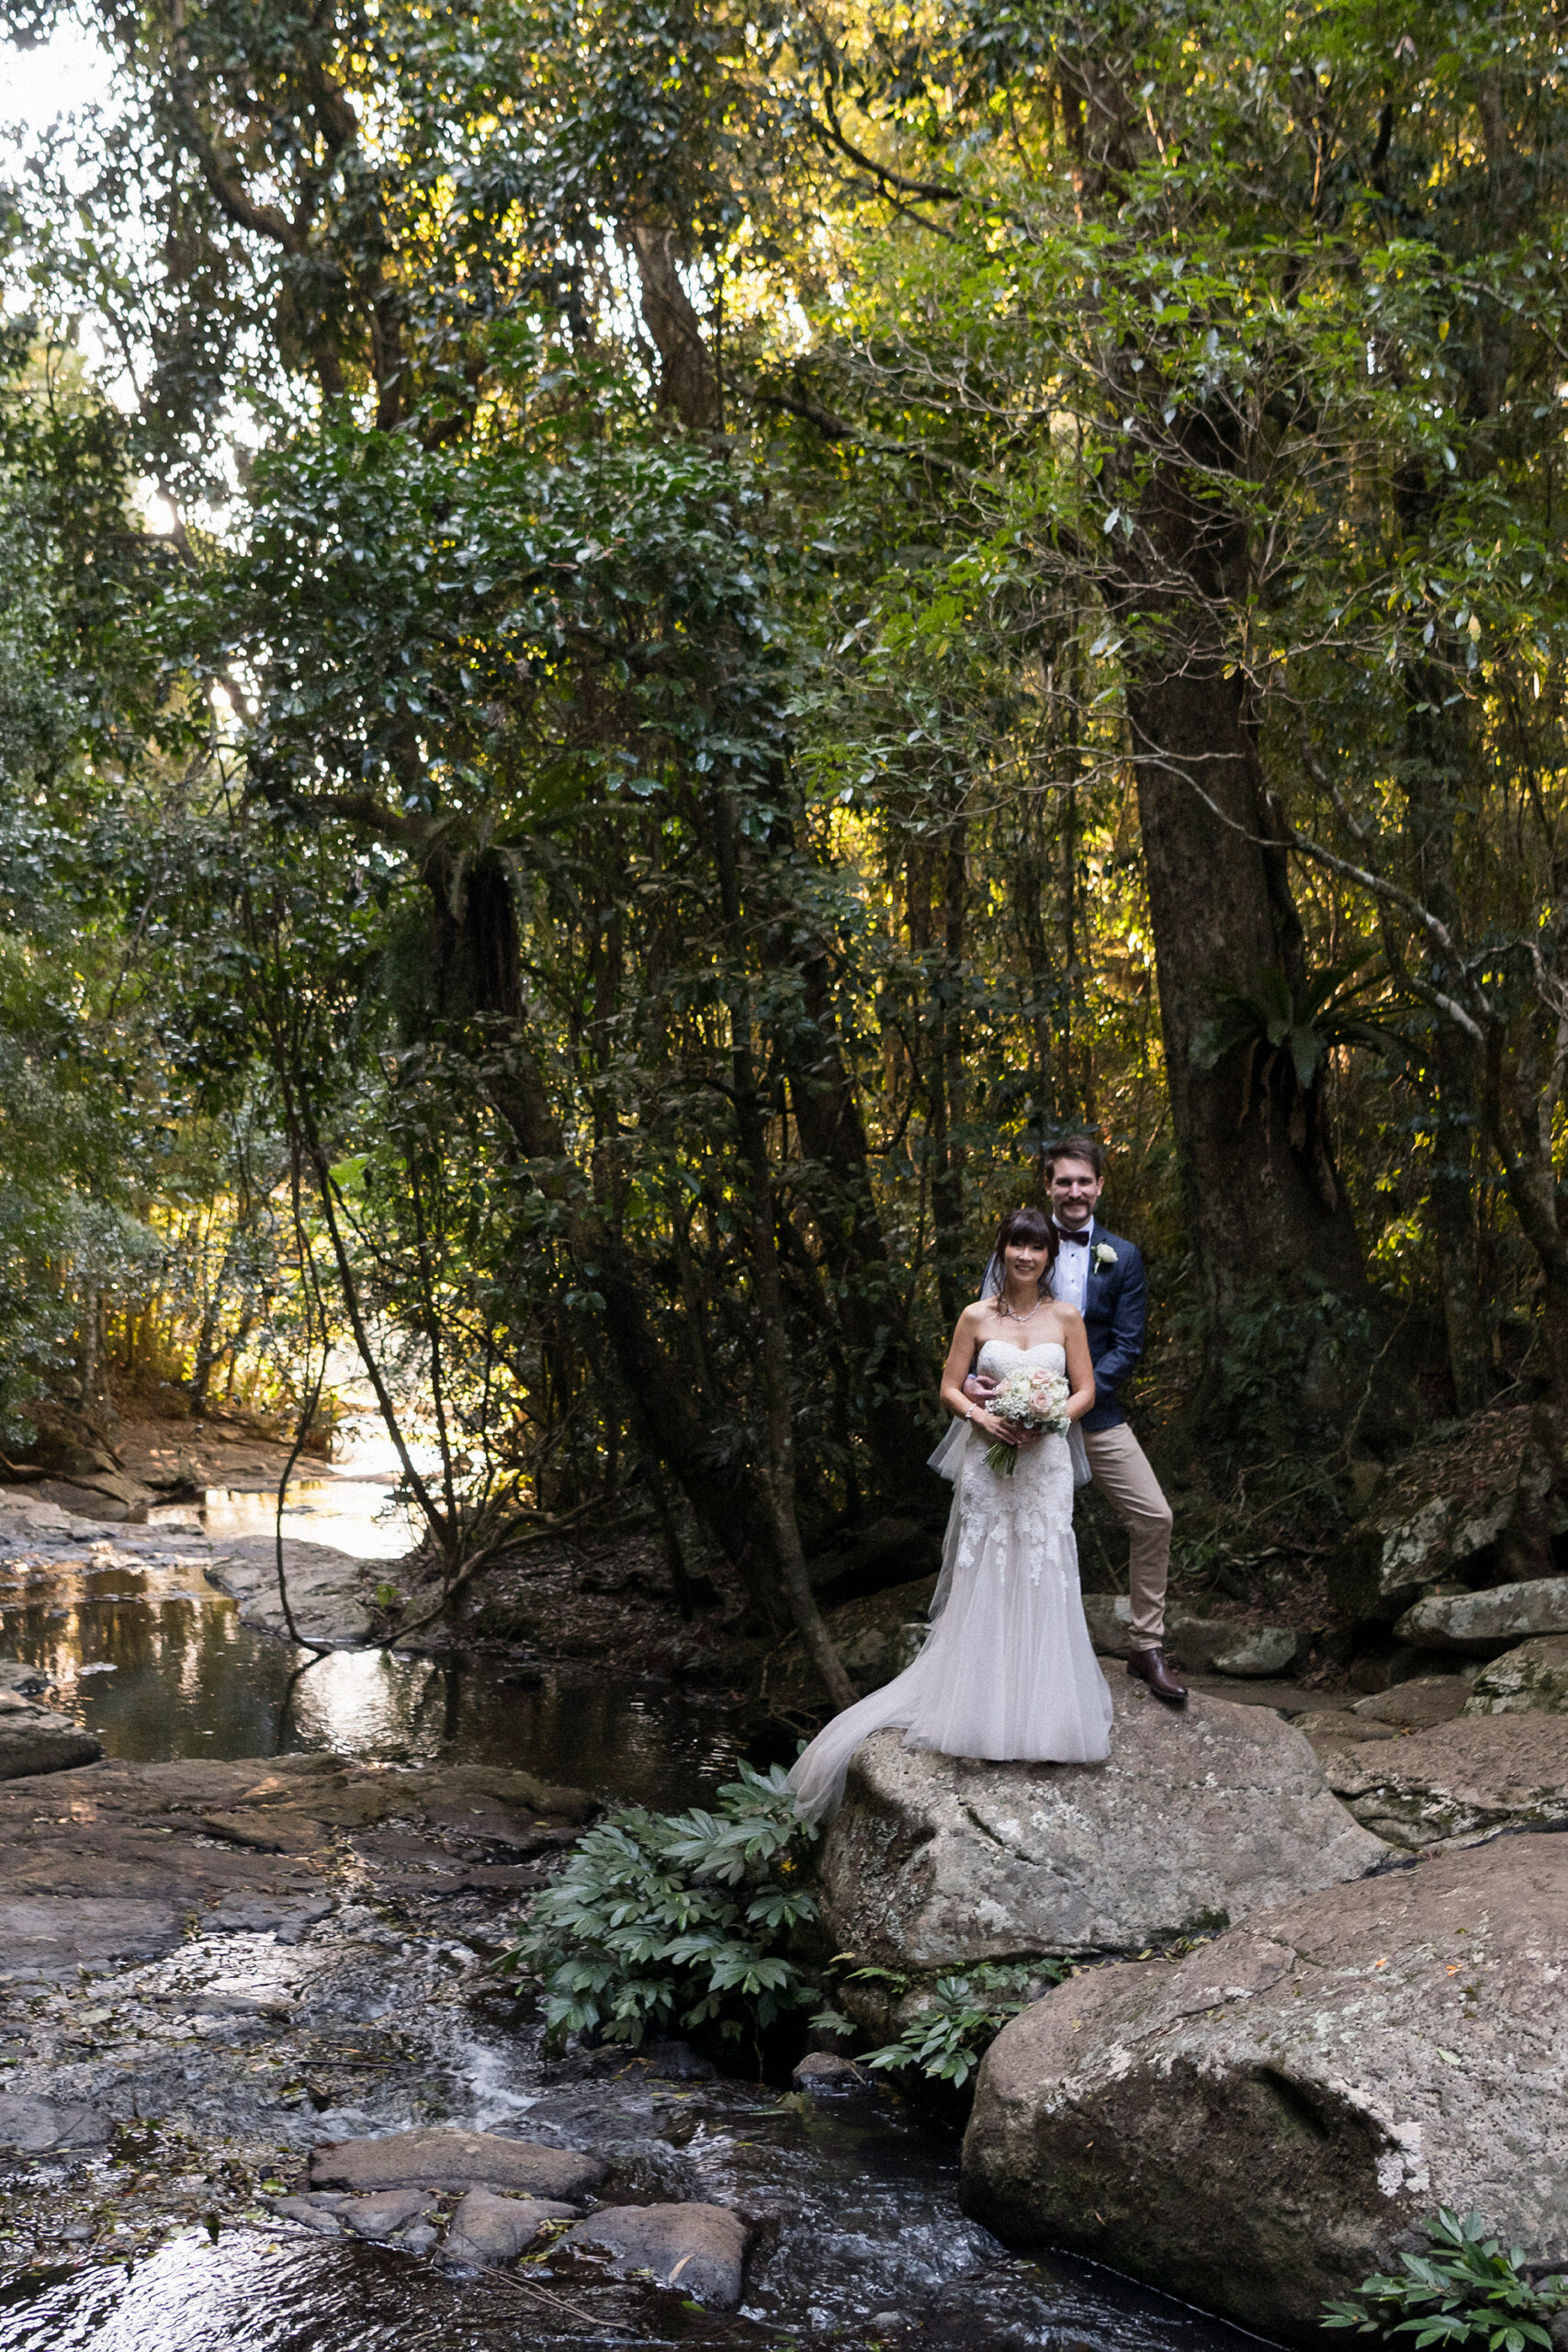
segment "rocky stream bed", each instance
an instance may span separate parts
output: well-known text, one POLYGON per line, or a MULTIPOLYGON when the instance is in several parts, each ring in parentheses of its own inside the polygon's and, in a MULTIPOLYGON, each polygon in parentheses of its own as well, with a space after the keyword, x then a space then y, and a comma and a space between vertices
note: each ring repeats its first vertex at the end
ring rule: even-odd
POLYGON ((442 2346, 916 2344, 997 2352, 1048 2346, 1098 2352, 1225 2352, 1224 2325, 1075 2256, 1013 2252, 960 2209, 957 2135, 883 2084, 831 2065, 778 2083, 723 2073, 684 2044, 547 2056, 531 2002, 492 1967, 519 1905, 597 1803, 616 1793, 681 1804, 724 1775, 737 1734, 725 1705, 621 1673, 333 1655, 286 1688, 300 1661, 215 1586, 222 1549, 188 1526, 93 1523, 33 1496, 0 1514, 0 1599, 13 1664, 1 1677, 0 1911, 0 2347, 93 2346, 95 2352, 322 2352, 442 2346), (584 1774, 586 1790, 497 1760, 503 1753, 584 1774))
MULTIPOLYGON (((1118 1670, 1119 1620, 1102 1611, 1119 1726, 1109 1767, 993 1766, 906 1753, 893 1734, 864 1746, 822 1859, 825 1946, 889 1972, 836 1995, 876 2040, 918 2016, 942 1975, 989 1961, 1075 1964, 1001 2032, 981 2071, 964 2143, 884 2082, 826 2054, 772 2082, 739 2051, 728 2075, 685 2044, 547 2053, 532 2003, 494 1965, 522 1904, 603 1801, 682 1803, 723 1776, 744 1729, 726 1693, 682 1693, 663 1675, 337 1649, 312 1664, 275 1637, 265 1551, 175 1524, 95 1524, 34 1495, 0 1504, 0 2350, 90 2344, 96 2352, 490 2344, 922 2345, 978 2352, 1221 2352, 1232 2321, 1310 2343, 1321 2301, 1409 2245, 1438 2202, 1475 2207, 1544 2262, 1567 2262, 1568 1744, 1561 1657, 1568 1580, 1486 1604, 1428 1586, 1412 1676, 1365 1696, 1278 1681, 1269 1644, 1189 1621, 1184 1638, 1213 1667, 1176 1717, 1118 1670)), ((301 1544, 287 1555, 321 1641, 355 1639, 365 1563, 301 1544)), ((866 1679, 908 1632, 908 1589, 866 1616, 866 1679)))

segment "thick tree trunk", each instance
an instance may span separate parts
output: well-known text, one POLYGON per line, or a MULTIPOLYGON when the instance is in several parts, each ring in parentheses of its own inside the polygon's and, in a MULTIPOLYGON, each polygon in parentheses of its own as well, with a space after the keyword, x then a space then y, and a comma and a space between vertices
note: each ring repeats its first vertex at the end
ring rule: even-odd
MULTIPOLYGON (((1216 1011, 1216 981, 1254 995, 1265 976, 1283 974, 1295 993, 1302 984, 1301 934, 1269 814, 1239 676, 1213 616, 1244 578, 1245 539, 1240 526, 1195 502, 1169 472, 1147 492, 1139 519, 1162 560, 1149 580, 1129 584, 1128 596, 1155 632, 1134 664, 1127 694, 1172 1114, 1213 1372, 1228 1319, 1254 1284, 1291 1291, 1307 1275, 1338 1296, 1362 1302, 1367 1295, 1363 1255, 1328 1151, 1320 1101, 1301 1095, 1286 1057, 1238 1046, 1213 1068, 1201 1067, 1193 1050, 1216 1011)), ((1224 454, 1212 447, 1192 457, 1212 466, 1224 454)))
POLYGON ((750 1003, 740 955, 742 915, 739 842, 732 808, 721 786, 713 798, 714 839, 725 926, 734 961, 728 992, 731 1038, 732 1100, 750 1191, 750 1261, 760 1346, 757 1371, 765 1416, 765 1460, 760 1470, 780 1577, 801 1641, 836 1709, 852 1705, 858 1696, 833 1646, 809 1581, 798 1529, 790 1342, 778 1254, 776 1209, 762 1103, 759 1101, 752 1048, 750 1003))
POLYGON ((1478 1127, 1475 1057, 1471 1043, 1445 1023, 1436 1037, 1438 1108, 1427 1208, 1438 1255, 1448 1355, 1457 1409, 1465 1417, 1483 1408, 1496 1386, 1491 1342, 1494 1317, 1491 1303, 1483 1295, 1480 1272, 1480 1241, 1474 1177, 1478 1127))
MULTIPOLYGON (((1480 1060, 1472 1042, 1445 1021, 1434 1040, 1437 1113, 1434 1161, 1427 1210, 1438 1255, 1450 1365, 1457 1408, 1465 1415, 1480 1409, 1495 1387, 1491 1345, 1493 1309, 1481 1286, 1475 1177, 1481 1090, 1480 1060)), ((1452 935, 1460 931, 1460 910, 1454 880, 1455 823, 1462 798, 1469 752, 1466 709, 1451 703, 1449 671, 1424 663, 1405 673, 1404 759, 1401 778, 1405 798, 1405 843, 1415 888, 1452 935)), ((1400 503, 1409 527, 1426 527, 1447 489, 1423 482, 1404 485, 1400 503)), ((1454 978, 1441 968, 1428 968, 1435 985, 1451 990, 1454 978)))
POLYGON ((716 431, 721 424, 721 393, 717 373, 707 352, 699 318, 679 277, 679 249, 672 231, 634 224, 626 232, 636 255, 641 285, 640 311, 660 355, 660 369, 658 405, 662 410, 672 410, 688 430, 716 431))
POLYGON ((1199 1068, 1193 1049, 1216 1011, 1216 980, 1253 993, 1263 975, 1288 967, 1290 948, 1269 876, 1260 783, 1235 682, 1194 661, 1183 670, 1138 678, 1129 695, 1168 1086, 1203 1302, 1212 1325, 1219 1325, 1255 1283, 1292 1283, 1308 1272, 1339 1295, 1359 1299, 1366 1288, 1364 1263, 1344 1194, 1312 1121, 1294 1123, 1292 1073, 1280 1064, 1265 1083, 1260 1055, 1238 1046, 1213 1069, 1199 1068))

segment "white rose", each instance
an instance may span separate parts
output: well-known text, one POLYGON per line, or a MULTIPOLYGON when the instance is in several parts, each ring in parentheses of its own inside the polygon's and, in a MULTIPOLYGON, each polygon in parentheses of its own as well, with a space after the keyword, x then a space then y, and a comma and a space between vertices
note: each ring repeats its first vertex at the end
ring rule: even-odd
POLYGON ((1117 1253, 1108 1242, 1100 1242, 1095 1248, 1093 1252, 1094 1261, 1097 1267, 1102 1270, 1117 1263, 1117 1253))

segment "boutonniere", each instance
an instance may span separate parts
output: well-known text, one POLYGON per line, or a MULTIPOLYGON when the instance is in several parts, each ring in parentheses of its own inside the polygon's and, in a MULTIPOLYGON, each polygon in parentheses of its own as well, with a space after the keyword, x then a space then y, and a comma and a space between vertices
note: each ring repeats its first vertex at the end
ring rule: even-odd
POLYGON ((1102 1241, 1095 1245, 1092 1253, 1093 1261, 1096 1268, 1102 1271, 1117 1263, 1117 1253, 1108 1242, 1102 1241))

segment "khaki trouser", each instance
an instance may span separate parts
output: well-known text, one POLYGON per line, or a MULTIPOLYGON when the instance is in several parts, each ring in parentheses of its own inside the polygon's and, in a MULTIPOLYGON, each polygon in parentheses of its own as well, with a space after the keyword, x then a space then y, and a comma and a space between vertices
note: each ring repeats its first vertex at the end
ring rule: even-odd
POLYGON ((1171 1510, 1131 1428, 1125 1424, 1082 1433, 1093 1477, 1130 1536, 1131 1644, 1134 1650, 1160 1645, 1164 1634, 1164 1609, 1173 1520, 1171 1510))

